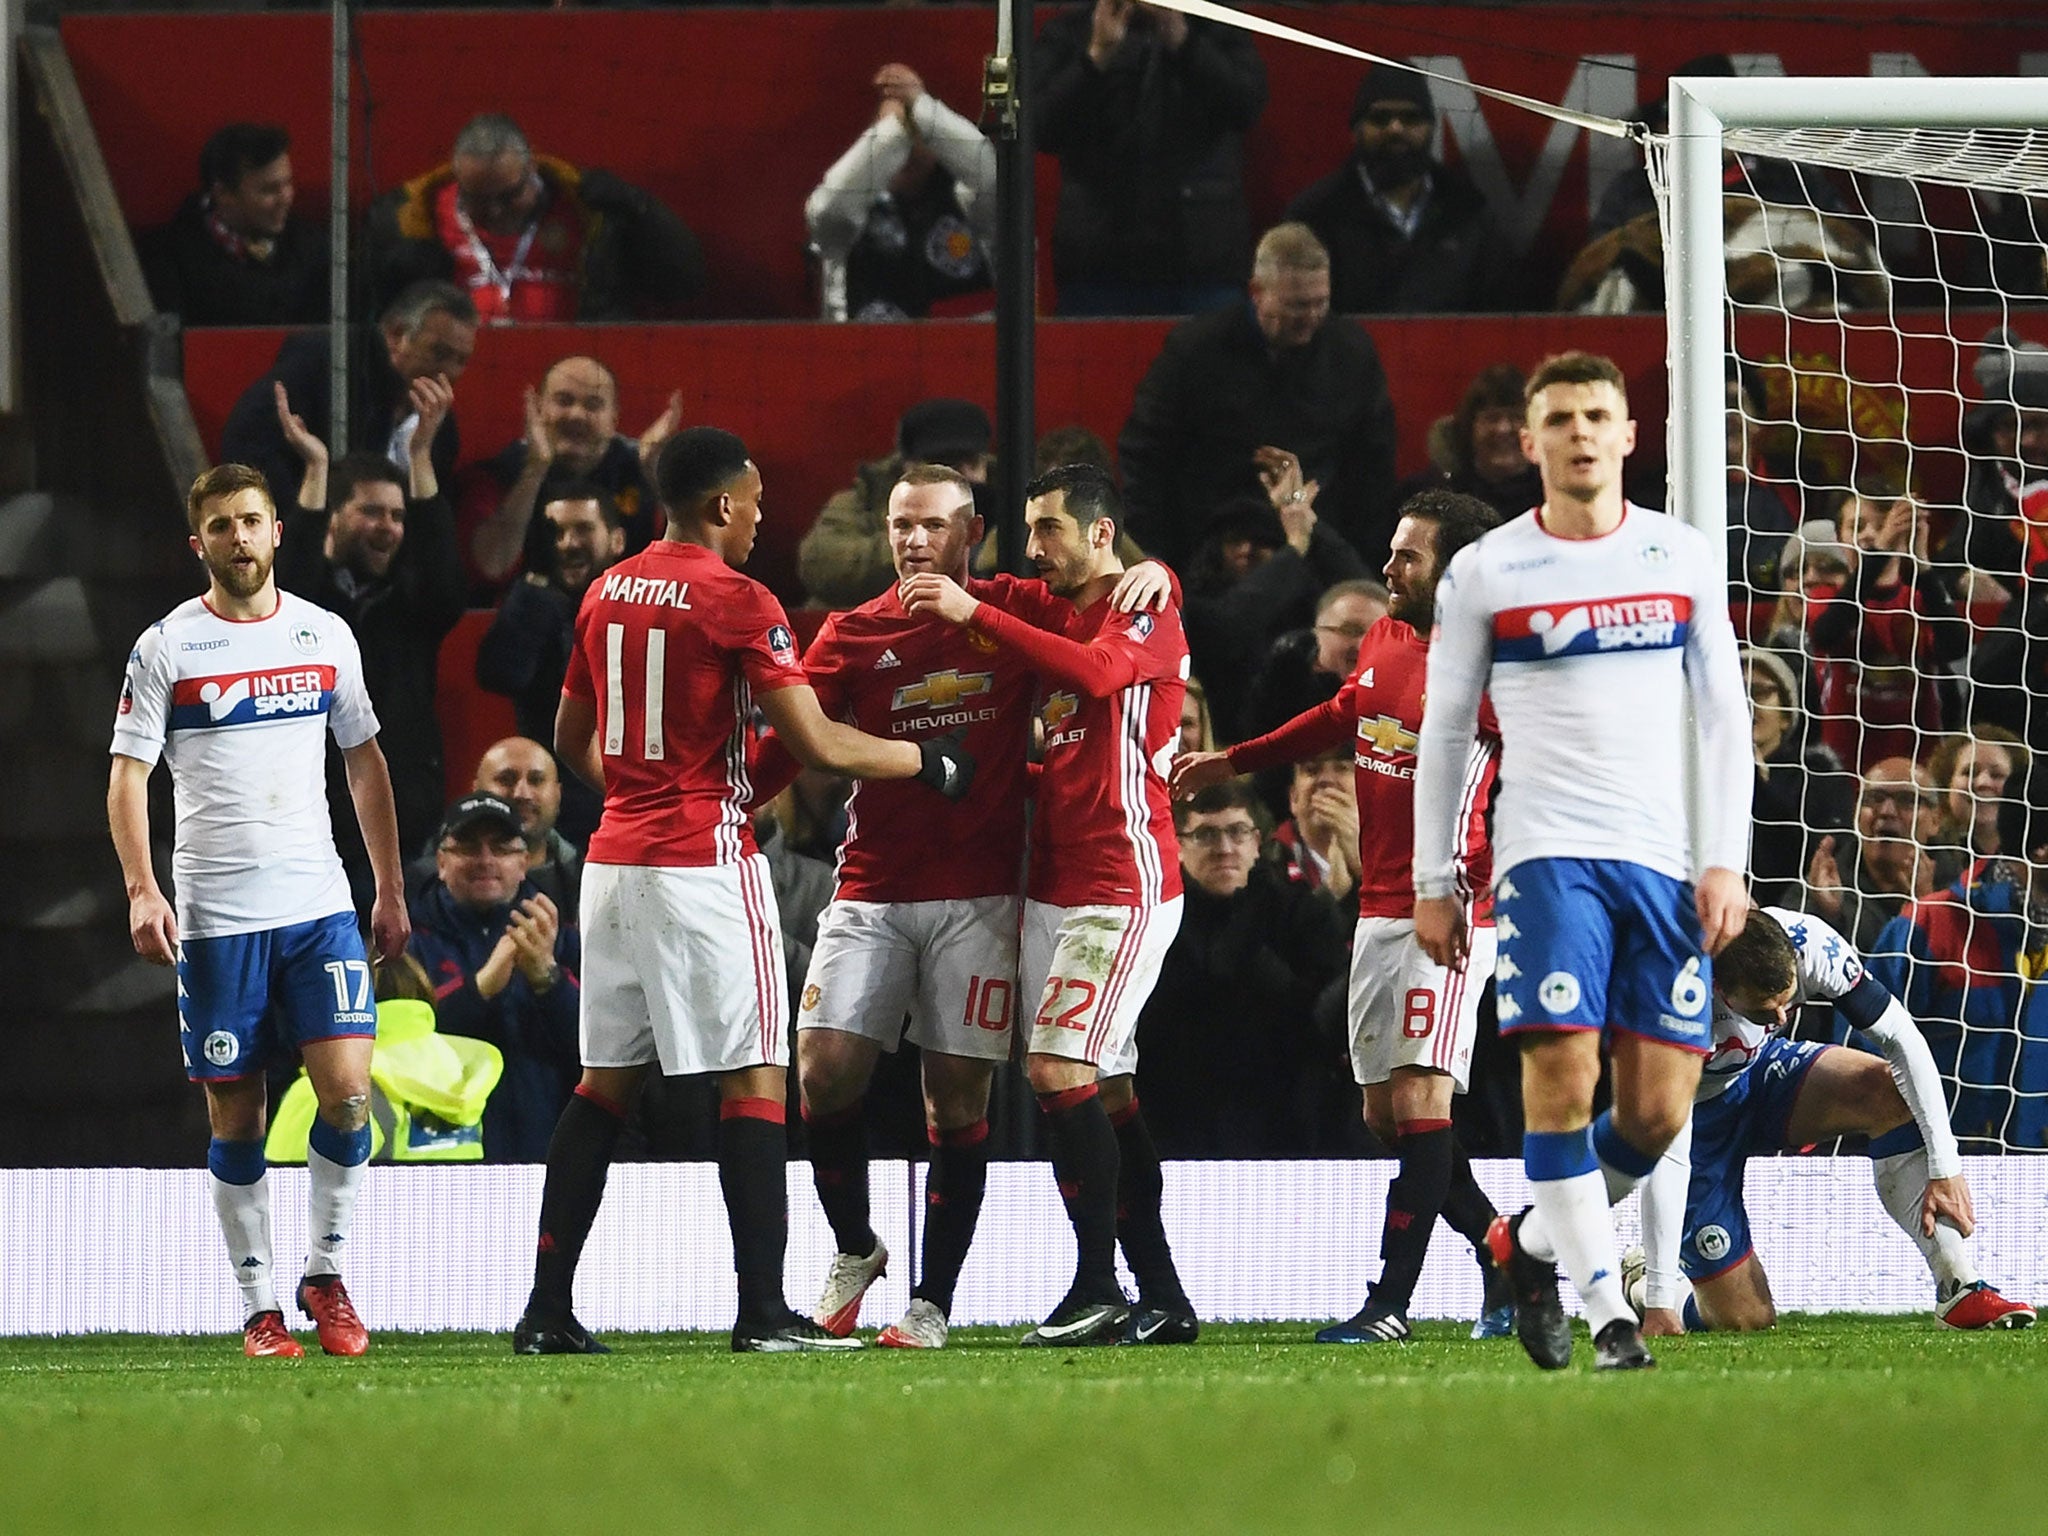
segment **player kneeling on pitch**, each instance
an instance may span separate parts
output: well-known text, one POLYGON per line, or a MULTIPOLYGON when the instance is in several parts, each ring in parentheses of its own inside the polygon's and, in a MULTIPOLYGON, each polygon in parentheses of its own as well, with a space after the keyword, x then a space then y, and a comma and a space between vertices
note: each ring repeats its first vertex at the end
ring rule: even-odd
POLYGON ((1644 1253, 1630 1256, 1629 1293, 1651 1335, 1705 1329, 1755 1330, 1773 1326, 1776 1314, 1764 1270, 1753 1249, 1744 1199, 1744 1169, 1750 1155, 1794 1151, 1840 1135, 1867 1135, 1876 1190, 1887 1213, 1922 1252, 1936 1283, 1936 1312, 1948 1326, 1968 1329, 2028 1327, 2035 1309, 2007 1299, 1977 1275, 1967 1240, 1975 1224, 1972 1202, 1933 1056, 1904 1007, 1868 974, 1849 942, 1817 918, 1774 908, 1757 908, 1715 961, 1712 1053, 1704 1068, 1690 1129, 1666 1153, 1644 1189, 1644 1253), (1826 1001, 1884 1055, 1782 1037, 1794 1013, 1808 1000, 1826 1001))

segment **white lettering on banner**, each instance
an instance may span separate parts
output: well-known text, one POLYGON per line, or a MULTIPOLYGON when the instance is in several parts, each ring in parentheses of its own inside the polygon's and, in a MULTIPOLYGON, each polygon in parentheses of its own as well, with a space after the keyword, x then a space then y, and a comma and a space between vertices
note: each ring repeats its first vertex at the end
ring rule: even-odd
MULTIPOLYGON (((1466 84, 1453 84, 1438 78, 1431 87, 1440 112, 1444 139, 1457 143, 1464 167, 1493 211, 1498 228, 1515 253, 1528 252, 1547 221, 1567 163, 1583 131, 1569 122, 1554 121, 1523 188, 1515 189, 1475 92, 1466 84)), ((1636 60, 1633 54, 1589 55, 1577 63, 1560 105, 1568 109, 1621 119, 1630 117, 1637 99, 1636 60)), ((1631 141, 1600 134, 1588 136, 1588 216, 1614 177, 1637 166, 1637 153, 1631 141)), ((1463 83, 1471 80, 1462 59, 1454 56, 1418 56, 1413 61, 1420 67, 1463 83)))
MULTIPOLYGON (((217 1224, 205 1169, 0 1169, 0 1336, 100 1332, 234 1334, 243 1320, 231 1285, 136 1285, 128 1277, 134 1254, 160 1249, 167 1233, 204 1238, 217 1224), (49 1284, 50 1254, 63 1253, 70 1281, 49 1284)), ((1286 1161, 1174 1162, 1166 1179, 1164 1218, 1190 1296, 1204 1320, 1327 1320, 1356 1308, 1357 1232, 1373 1230, 1394 1166, 1389 1162, 1286 1161), (1249 1262, 1245 1255, 1268 1253, 1285 1262, 1249 1262)), ((500 1330, 525 1300, 533 1240, 531 1226, 506 1214, 536 1209, 545 1170, 537 1165, 382 1167, 363 1186, 349 1263, 352 1289, 379 1298, 379 1324, 393 1330, 500 1330)), ((1923 1260, 1877 1204, 1866 1157, 1756 1158, 1749 1164, 1745 1201, 1777 1304, 1786 1311, 1916 1311, 1932 1337, 1931 1288, 1923 1260)), ((614 1168, 579 1278, 578 1317, 594 1330, 728 1330, 737 1304, 731 1266, 710 1260, 726 1238, 714 1164, 623 1163, 614 1168), (687 1269, 648 1258, 646 1232, 672 1232, 687 1269)), ((956 1326, 1016 1323, 1042 1316, 1069 1284, 1072 1247, 1066 1217, 1040 1163, 992 1164, 975 1247, 951 1315, 956 1326)), ((1990 1277, 2048 1273, 2048 1226, 2032 1217, 2048 1203, 2048 1157, 1965 1157, 1977 1213, 1976 1263, 1990 1277)), ((1480 1275, 1464 1252, 1438 1243, 1424 1266, 1412 1316, 1473 1318, 1480 1302, 1480 1275)), ((877 1160, 872 1173, 875 1229, 885 1242, 911 1252, 910 1211, 923 1208, 923 1165, 877 1160)), ((832 1234, 811 1194, 811 1169, 789 1164, 790 1273, 821 1274, 834 1252, 832 1234)), ((304 1250, 305 1168, 272 1166, 276 1251, 304 1250)), ((1519 1160, 1474 1160, 1475 1178, 1499 1209, 1520 1209, 1530 1197, 1519 1160)), ((908 1304, 910 1276, 892 1274, 877 1284, 875 1311, 896 1316, 908 1304)), ((1639 1240, 1639 1196, 1615 1208, 1622 1247, 1639 1240)))

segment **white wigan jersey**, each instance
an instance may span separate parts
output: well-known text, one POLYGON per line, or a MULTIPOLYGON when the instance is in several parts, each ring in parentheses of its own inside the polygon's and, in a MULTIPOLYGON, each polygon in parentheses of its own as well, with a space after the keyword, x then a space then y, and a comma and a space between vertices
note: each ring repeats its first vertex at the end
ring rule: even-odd
POLYGON ((173 867, 180 937, 204 938, 276 928, 352 910, 349 890, 333 841, 326 787, 326 736, 330 730, 345 750, 378 734, 355 638, 343 619, 292 594, 280 593, 278 610, 266 620, 236 621, 219 618, 200 597, 182 604, 143 634, 128 660, 111 751, 152 765, 164 756, 172 773, 176 814, 173 867))
POLYGON ((1702 750, 1700 853, 1706 866, 1744 869, 1752 777, 1748 711, 1719 563, 1702 534, 1664 515, 1629 504, 1617 529, 1592 540, 1557 538, 1532 511, 1492 531, 1455 555, 1439 585, 1418 757, 1415 874, 1420 895, 1449 894, 1457 802, 1482 694, 1490 696, 1504 744, 1494 827, 1495 880, 1523 861, 1555 857, 1631 861, 1683 881, 1693 875, 1684 786, 1685 694, 1689 684, 1702 750))
MULTIPOLYGON (((1796 984, 1786 1012, 1789 1020, 1809 1001, 1837 1003, 1848 997, 1864 979, 1864 967, 1854 947, 1827 923, 1810 915, 1768 906, 1761 910, 1785 929, 1797 957, 1796 984)), ((1712 1052, 1705 1064, 1695 1099, 1704 1101, 1719 1096, 1747 1070, 1758 1051, 1775 1030, 1734 1011, 1716 991, 1714 1000, 1712 1052)))

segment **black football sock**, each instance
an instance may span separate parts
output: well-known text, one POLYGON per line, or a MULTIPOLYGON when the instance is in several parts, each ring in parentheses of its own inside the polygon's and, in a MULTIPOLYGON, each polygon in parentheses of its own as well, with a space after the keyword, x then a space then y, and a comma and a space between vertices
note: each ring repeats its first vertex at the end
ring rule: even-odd
POLYGON ((1371 1304, 1406 1317, 1450 1179, 1453 1135, 1449 1120, 1406 1121, 1398 1125, 1394 1147, 1400 1170, 1389 1186, 1381 1248, 1383 1264, 1380 1280, 1370 1288, 1371 1304))
POLYGON ((718 1140, 720 1182, 730 1225, 738 1287, 738 1315, 741 1326, 778 1327, 790 1316, 782 1285, 787 1235, 787 1135, 783 1103, 758 1097, 722 1100, 718 1140))
POLYGON ((1478 1251, 1484 1253, 1486 1232, 1499 1212, 1474 1176, 1470 1159, 1457 1133, 1453 1130, 1450 1181, 1441 1212, 1446 1222, 1478 1251))
POLYGON ((1052 1169, 1077 1239, 1076 1289, 1091 1297, 1106 1300, 1118 1291, 1115 1270, 1117 1187, 1119 1154, 1117 1137, 1093 1083, 1067 1090, 1039 1095, 1038 1102, 1044 1115, 1052 1169))
POLYGON ((1119 1150, 1117 1234, 1145 1305, 1179 1313, 1191 1313, 1193 1309, 1180 1282, 1163 1225, 1163 1173, 1160 1158, 1136 1098, 1113 1119, 1119 1150))
POLYGON ((956 1285, 975 1232, 984 1195, 988 1168, 988 1121, 984 1118, 970 1126, 930 1133, 933 1148, 926 1186, 926 1206, 921 1275, 912 1297, 929 1301, 950 1316, 956 1285))
POLYGON ((818 1115, 805 1111, 804 1120, 810 1148, 815 1188, 841 1253, 863 1258, 873 1253, 877 1240, 870 1221, 869 1150, 864 1098, 840 1110, 818 1115))
POLYGON ((527 1315, 542 1323, 559 1323, 571 1316, 575 1270, 603 1197, 613 1152, 626 1118, 622 1107, 579 1087, 564 1108, 549 1144, 541 1206, 534 1283, 527 1306, 527 1315))

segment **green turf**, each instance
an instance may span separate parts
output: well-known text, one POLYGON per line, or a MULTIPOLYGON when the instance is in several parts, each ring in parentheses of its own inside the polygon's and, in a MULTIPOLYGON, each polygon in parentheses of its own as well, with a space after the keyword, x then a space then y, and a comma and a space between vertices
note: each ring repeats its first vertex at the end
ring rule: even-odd
POLYGON ((944 1353, 735 1358, 710 1336, 619 1336, 611 1358, 513 1359, 502 1336, 382 1334, 361 1361, 245 1362, 234 1339, 0 1339, 0 1527, 11 1532, 395 1533, 890 1532, 1424 1532, 1710 1531, 1726 1536, 1852 1531, 2008 1532, 2048 1526, 2048 1328, 2015 1335, 1955 1335, 1925 1317, 1889 1318, 1790 1318, 1771 1336, 1660 1341, 1656 1373, 1594 1378, 1584 1337, 1570 1373, 1538 1374, 1512 1341, 1469 1343, 1461 1326, 1425 1324, 1408 1346, 1315 1347, 1300 1326, 1209 1327, 1191 1348, 1019 1351, 1012 1334, 962 1330, 944 1353))

